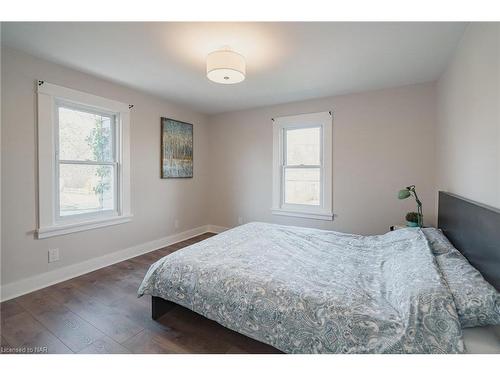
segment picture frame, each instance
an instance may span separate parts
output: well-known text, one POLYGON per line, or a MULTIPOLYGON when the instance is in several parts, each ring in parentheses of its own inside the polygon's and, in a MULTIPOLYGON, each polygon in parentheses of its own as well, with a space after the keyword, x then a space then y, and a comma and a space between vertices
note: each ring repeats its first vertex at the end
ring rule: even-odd
POLYGON ((180 178, 193 178, 193 124, 165 117, 161 117, 161 179, 180 178))

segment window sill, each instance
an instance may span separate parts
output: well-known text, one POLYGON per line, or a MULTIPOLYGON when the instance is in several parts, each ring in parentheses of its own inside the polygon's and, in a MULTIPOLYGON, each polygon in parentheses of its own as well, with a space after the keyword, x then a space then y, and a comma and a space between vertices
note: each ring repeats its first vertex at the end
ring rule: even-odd
POLYGON ((273 208, 271 213, 275 215, 286 216, 297 217, 310 219, 321 220, 332 221, 334 216, 333 212, 309 212, 290 210, 281 209, 273 208))
POLYGON ((109 218, 74 223, 68 224, 57 225, 40 228, 36 231, 38 239, 48 238, 50 237, 59 236, 76 232, 84 231, 99 228, 126 223, 132 220, 133 215, 128 215, 124 216, 117 216, 109 218))

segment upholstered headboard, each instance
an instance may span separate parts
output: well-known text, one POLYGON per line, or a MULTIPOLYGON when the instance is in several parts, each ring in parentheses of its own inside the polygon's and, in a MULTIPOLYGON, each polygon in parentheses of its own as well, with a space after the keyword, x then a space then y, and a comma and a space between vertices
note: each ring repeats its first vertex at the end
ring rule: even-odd
POLYGON ((452 243, 468 260, 474 267, 480 271, 485 279, 500 291, 500 210, 466 199, 450 193, 443 192, 439 192, 438 226, 452 243))

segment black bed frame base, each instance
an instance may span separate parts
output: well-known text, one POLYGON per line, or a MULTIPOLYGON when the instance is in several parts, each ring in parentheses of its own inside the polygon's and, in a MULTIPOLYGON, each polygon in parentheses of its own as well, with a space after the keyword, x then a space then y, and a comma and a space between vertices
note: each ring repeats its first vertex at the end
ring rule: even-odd
POLYGON ((153 320, 157 320, 163 316, 165 314, 174 308, 178 305, 173 302, 168 301, 163 299, 159 297, 152 296, 152 318, 153 320))

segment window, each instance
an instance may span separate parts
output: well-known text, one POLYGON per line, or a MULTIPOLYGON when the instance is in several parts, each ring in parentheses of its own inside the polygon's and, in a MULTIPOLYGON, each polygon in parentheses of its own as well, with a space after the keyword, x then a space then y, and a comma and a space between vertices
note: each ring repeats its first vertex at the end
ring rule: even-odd
POLYGON ((273 174, 273 214, 294 216, 317 219, 332 220, 333 216, 332 209, 332 120, 329 112, 316 113, 276 118, 273 125, 273 139, 274 143, 273 154, 274 163, 273 174))
POLYGON ((117 175, 115 115, 100 113, 94 110, 84 108, 63 103, 57 103, 57 123, 58 139, 56 152, 57 184, 58 199, 56 203, 57 218, 61 220, 68 217, 74 217, 81 215, 101 213, 117 213, 117 175))
POLYGON ((127 222, 131 219, 130 209, 129 164, 129 110, 128 105, 92 95, 39 81, 38 92, 38 100, 39 210, 38 237, 41 238, 127 222))

